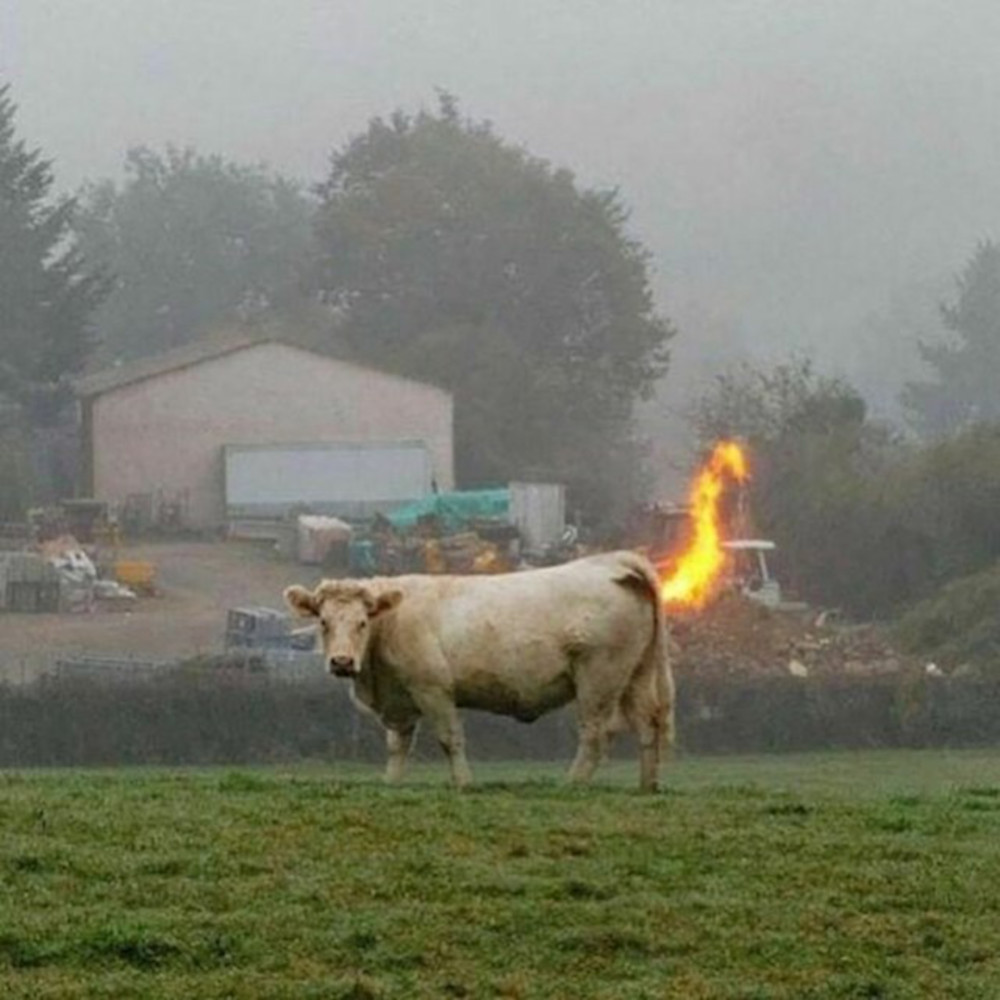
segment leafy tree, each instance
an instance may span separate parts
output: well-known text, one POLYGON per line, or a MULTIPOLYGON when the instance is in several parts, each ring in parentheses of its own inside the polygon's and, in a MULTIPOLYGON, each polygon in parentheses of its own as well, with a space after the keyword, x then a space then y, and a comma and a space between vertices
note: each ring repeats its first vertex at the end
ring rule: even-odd
POLYGON ((1000 559, 1000 425, 976 424, 942 441, 920 446, 909 445, 867 417, 863 400, 847 382, 818 375, 807 362, 797 361, 762 370, 747 366, 721 377, 695 408, 691 418, 701 440, 708 442, 726 434, 746 438, 752 453, 751 509, 760 530, 778 542, 784 578, 812 603, 842 607, 858 617, 886 616, 963 576, 984 571, 1000 559))
POLYGON ((670 326, 655 314, 649 285, 647 252, 626 233, 627 212, 616 191, 580 190, 570 171, 558 169, 501 140, 489 125, 461 118, 453 98, 443 94, 437 113, 395 114, 387 121, 377 118, 334 156, 330 175, 319 188, 317 289, 343 316, 342 341, 360 358, 444 385, 456 397, 456 461, 460 482, 476 484, 529 476, 566 481, 593 514, 609 513, 633 488, 638 459, 632 435, 632 409, 665 370, 670 326))
POLYGON ((35 477, 30 454, 30 440, 24 426, 16 425, 0 426, 0 521, 14 521, 21 518, 25 510, 30 504, 35 493, 35 477))
POLYGON ((80 247, 71 232, 75 203, 72 199, 52 197, 53 176, 51 162, 16 137, 15 120, 16 107, 9 95, 8 85, 0 88, 0 396, 0 409, 9 409, 12 402, 17 403, 31 421, 50 422, 65 396, 65 377, 80 369, 93 342, 91 317, 106 291, 104 276, 86 266, 80 247))
POLYGON ((748 443, 751 454, 750 508, 758 531, 777 542, 782 579, 810 602, 841 607, 862 617, 886 613, 913 593, 923 573, 923 562, 914 568, 909 554, 921 551, 921 540, 899 514, 889 472, 900 457, 899 447, 887 430, 869 421, 862 397, 844 380, 819 375, 807 360, 792 360, 767 369, 746 365, 718 377, 713 387, 697 402, 690 417, 700 440, 707 444, 721 437, 740 437, 748 443))
POLYGON ((114 287, 99 315, 103 341, 99 352, 103 361, 154 354, 190 341, 214 324, 284 305, 297 294, 299 269, 310 251, 312 204, 297 184, 258 167, 239 166, 217 157, 169 147, 164 155, 143 147, 127 153, 123 184, 106 181, 85 186, 76 228, 87 256, 104 263, 115 276, 114 287))
POLYGON ((690 415, 693 426, 701 441, 710 442, 723 437, 741 437, 766 447, 803 434, 841 435, 849 446, 854 447, 865 424, 867 407, 859 393, 847 381, 818 374, 808 359, 795 358, 765 369, 748 363, 716 376, 713 387, 695 402, 690 415))
POLYGON ((941 304, 943 324, 952 336, 946 343, 919 345, 922 359, 933 371, 934 378, 929 381, 907 383, 902 398, 915 426, 925 433, 936 436, 950 433, 975 423, 1000 421, 1000 395, 996 388, 1000 378, 1000 246, 990 241, 981 242, 957 281, 957 296, 954 302, 941 304))
POLYGON ((893 476, 900 499, 901 516, 928 541, 927 581, 936 586, 958 577, 984 570, 1000 558, 1000 520, 996 517, 1000 504, 1000 424, 978 424, 913 452, 893 476))

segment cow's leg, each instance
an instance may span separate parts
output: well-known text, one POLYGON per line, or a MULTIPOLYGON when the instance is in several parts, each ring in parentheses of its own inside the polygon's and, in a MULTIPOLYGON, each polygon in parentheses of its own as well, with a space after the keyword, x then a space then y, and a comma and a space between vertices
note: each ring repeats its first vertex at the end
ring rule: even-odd
POLYGON ((660 761, 660 754, 661 738, 658 727, 650 721, 644 718, 636 718, 634 728, 638 738, 640 747, 640 779, 639 783, 640 791, 647 792, 656 792, 658 785, 658 776, 660 761))
POLYGON ((595 720, 580 720, 578 751, 569 770, 569 780, 575 783, 584 783, 590 780, 603 758, 608 741, 607 730, 607 722, 603 717, 595 720))
POLYGON ((423 696, 414 691, 413 696, 432 729, 439 743, 449 759, 453 782, 460 789, 472 783, 472 775, 466 755, 464 730, 456 707, 452 699, 443 693, 423 696))
POLYGON ((402 777, 405 764, 408 754, 412 746, 417 727, 415 722, 410 724, 386 727, 386 738, 388 754, 388 760, 384 778, 387 783, 397 783, 402 777))
POLYGON ((640 747, 640 791, 653 792, 657 791, 659 770, 671 740, 669 708, 660 696, 655 677, 640 674, 622 699, 622 709, 638 739, 640 747))
POLYGON ((569 777, 571 781, 581 783, 589 781, 605 755, 610 735, 615 731, 618 704, 621 696, 620 682, 616 680, 614 670, 601 669, 601 665, 589 664, 584 669, 578 668, 577 699, 579 726, 579 742, 577 754, 570 768, 569 777))

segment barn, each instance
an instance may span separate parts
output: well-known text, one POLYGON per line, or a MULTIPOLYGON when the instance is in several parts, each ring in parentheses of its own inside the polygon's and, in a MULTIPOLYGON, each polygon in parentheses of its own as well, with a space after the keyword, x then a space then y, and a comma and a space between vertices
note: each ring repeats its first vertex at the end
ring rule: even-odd
POLYGON ((81 415, 82 493, 121 507, 140 498, 177 512, 186 526, 201 530, 225 525, 233 482, 239 476, 244 489, 294 499, 295 477, 301 469, 304 491, 322 489, 332 470, 342 469, 341 485, 356 492, 361 476, 350 471, 365 468, 371 482, 392 480, 393 468, 421 475, 426 491, 453 489, 453 403, 451 395, 442 389, 300 347, 287 342, 244 335, 229 335, 200 341, 163 354, 85 376, 76 383, 81 415))

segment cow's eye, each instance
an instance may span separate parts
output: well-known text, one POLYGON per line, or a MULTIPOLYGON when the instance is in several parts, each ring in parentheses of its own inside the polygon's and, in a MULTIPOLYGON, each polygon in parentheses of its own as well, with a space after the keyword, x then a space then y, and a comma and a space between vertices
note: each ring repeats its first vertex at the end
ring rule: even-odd
POLYGON ((359 624, 358 626, 359 630, 363 630, 367 627, 368 623, 367 620, 362 620, 359 624))

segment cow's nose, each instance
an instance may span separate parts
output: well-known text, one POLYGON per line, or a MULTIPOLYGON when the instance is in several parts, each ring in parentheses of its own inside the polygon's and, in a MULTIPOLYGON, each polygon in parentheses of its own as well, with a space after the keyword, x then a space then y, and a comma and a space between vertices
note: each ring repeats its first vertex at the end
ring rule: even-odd
POLYGON ((332 656, 329 661, 330 668, 333 673, 342 676, 354 673, 354 660, 352 657, 332 656))

